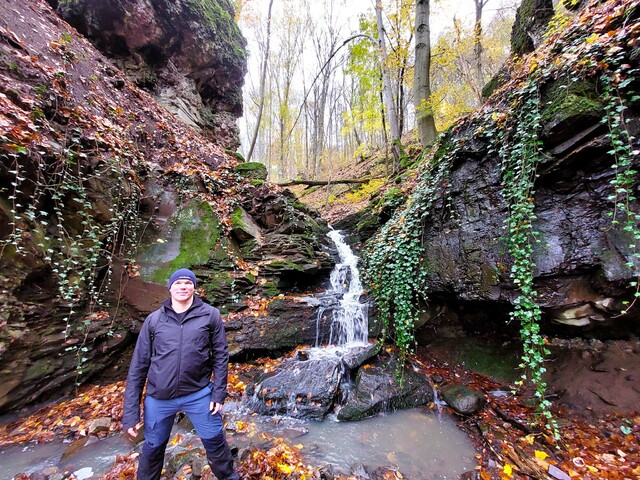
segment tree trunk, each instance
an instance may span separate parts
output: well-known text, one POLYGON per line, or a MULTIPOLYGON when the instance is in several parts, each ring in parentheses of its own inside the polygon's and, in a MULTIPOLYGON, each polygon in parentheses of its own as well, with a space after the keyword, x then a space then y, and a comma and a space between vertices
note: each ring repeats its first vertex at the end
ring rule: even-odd
POLYGON ((260 93, 259 108, 256 120, 256 124, 247 158, 247 161, 250 161, 254 150, 259 130, 264 107, 265 93, 266 76, 270 44, 271 14, 272 10, 273 0, 270 0, 268 10, 267 24, 266 41, 265 51, 261 68, 260 93))
POLYGON ((483 51, 482 42, 482 17, 483 9, 486 4, 487 0, 474 0, 475 4, 475 13, 474 40, 474 56, 476 83, 478 92, 482 91, 484 84, 482 65, 482 55, 483 51))
POLYGON ((430 39, 430 0, 417 0, 416 4, 415 39, 415 59, 414 98, 416 113, 416 121, 418 128, 419 137, 422 145, 425 146, 432 144, 437 138, 437 132, 433 115, 431 108, 428 103, 431 95, 430 84, 430 62, 431 58, 430 39))
POLYGON ((385 32, 382 17, 382 13, 381 0, 376 0, 375 6, 378 34, 378 39, 383 85, 383 99, 389 126, 391 142, 391 147, 394 159, 394 171, 398 171, 400 164, 400 150, 399 146, 400 140, 399 126, 396 107, 393 95, 393 90, 388 65, 385 37, 385 32))

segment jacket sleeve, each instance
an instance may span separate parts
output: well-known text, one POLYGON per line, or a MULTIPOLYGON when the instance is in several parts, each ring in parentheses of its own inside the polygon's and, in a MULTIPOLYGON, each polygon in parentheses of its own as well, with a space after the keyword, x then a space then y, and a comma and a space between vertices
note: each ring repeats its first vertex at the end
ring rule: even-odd
POLYGON ((137 340, 127 377, 124 401, 122 424, 125 431, 129 428, 134 426, 140 422, 140 403, 144 386, 149 368, 151 355, 151 334, 149 326, 153 314, 147 317, 144 322, 137 340))
POLYGON ((216 403, 223 403, 227 395, 228 360, 229 362, 228 346, 224 327, 219 310, 214 308, 210 323, 211 327, 210 334, 210 344, 213 363, 213 387, 211 396, 211 400, 216 403))

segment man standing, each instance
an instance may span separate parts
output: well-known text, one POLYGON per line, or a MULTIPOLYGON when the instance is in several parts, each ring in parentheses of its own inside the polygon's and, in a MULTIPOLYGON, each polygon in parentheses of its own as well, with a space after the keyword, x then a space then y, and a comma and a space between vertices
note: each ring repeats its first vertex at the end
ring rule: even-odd
POLYGON ((144 441, 138 467, 138 480, 155 480, 160 478, 164 460, 164 455, 176 414, 179 410, 187 414, 204 446, 210 467, 219 480, 241 480, 233 466, 233 458, 223 432, 221 409, 226 396, 228 365, 228 348, 224 328, 219 311, 195 296, 196 278, 193 272, 187 269, 179 269, 170 276, 168 284, 171 297, 146 318, 137 341, 127 378, 123 414, 123 428, 131 438, 136 438, 140 427, 140 402, 145 381, 147 385, 144 407, 144 441))

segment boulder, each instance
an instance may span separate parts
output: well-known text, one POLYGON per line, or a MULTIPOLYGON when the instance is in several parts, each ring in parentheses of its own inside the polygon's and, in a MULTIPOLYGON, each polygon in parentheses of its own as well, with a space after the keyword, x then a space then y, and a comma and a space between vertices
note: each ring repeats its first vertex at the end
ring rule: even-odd
POLYGON ((398 378, 398 362, 393 356, 377 357, 378 358, 358 369, 351 388, 344 387, 347 399, 339 408, 337 415, 338 420, 345 421, 354 421, 375 415, 381 412, 415 407, 427 404, 433 400, 433 390, 427 379, 409 369, 404 369, 398 378))
POLYGON ((126 2, 111 0, 96 2, 89 0, 49 0, 63 18, 89 39, 135 82, 138 86, 147 90, 163 105, 186 123, 202 130, 225 147, 236 149, 240 142, 235 120, 242 115, 242 87, 246 70, 246 42, 235 22, 233 6, 229 0, 172 1, 168 0, 134 0, 126 2))
POLYGON ((251 180, 266 180, 268 175, 267 169, 265 165, 261 163, 255 162, 243 162, 245 163, 240 163, 234 168, 235 172, 242 176, 251 180))
POLYGON ((295 359, 286 359, 275 371, 257 379, 255 385, 245 392, 246 397, 245 401, 253 411, 266 415, 284 414, 298 418, 323 419, 332 407, 336 396, 342 375, 341 362, 339 357, 323 356, 319 358, 314 358, 303 361, 295 359))
POLYGON ((449 385, 441 389, 440 393, 444 401, 458 413, 462 415, 471 415, 479 412, 486 402, 486 400, 482 393, 464 385, 449 385))

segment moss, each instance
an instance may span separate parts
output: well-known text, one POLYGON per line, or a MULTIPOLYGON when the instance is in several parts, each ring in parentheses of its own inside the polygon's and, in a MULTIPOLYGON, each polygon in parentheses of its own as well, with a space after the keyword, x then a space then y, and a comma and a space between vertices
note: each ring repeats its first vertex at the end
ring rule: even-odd
POLYGON ((266 180, 268 173, 265 165, 258 162, 245 162, 237 165, 234 169, 236 173, 245 178, 251 179, 266 180))
POLYGON ((281 291, 271 282, 264 282, 266 283, 262 286, 265 288, 265 295, 268 297, 273 297, 277 296, 281 294, 281 291))
POLYGON ((508 71, 504 68, 496 74, 486 83, 482 89, 481 94, 483 100, 487 99, 497 90, 508 82, 510 78, 508 71))
POLYGON ((52 373, 56 370, 56 366, 52 365, 51 361, 48 359, 41 359, 32 364, 27 370, 23 379, 23 381, 28 381, 36 379, 42 378, 52 373))
POLYGON ((236 229, 242 229, 244 225, 243 221, 242 220, 242 209, 239 208, 234 211, 230 217, 232 228, 236 229))
POLYGON ((213 30, 218 38, 222 39, 228 46, 233 55, 243 59, 247 59, 247 53, 244 47, 244 39, 233 17, 231 4, 225 0, 188 0, 188 4, 192 10, 198 13, 204 21, 203 25, 213 30))
POLYGON ((179 236, 179 245, 173 259, 160 263, 156 259, 171 256, 170 246, 171 242, 154 243, 141 253, 139 260, 141 264, 151 265, 148 272, 143 271, 143 276, 153 282, 163 284, 173 271, 178 268, 187 268, 195 265, 207 263, 212 253, 212 247, 218 242, 221 232, 219 219, 209 204, 196 199, 175 214, 171 221, 172 230, 179 236))
POLYGON ((300 198, 310 194, 316 191, 321 188, 323 187, 319 186, 313 186, 306 189, 302 192, 299 195, 300 198))
POLYGON ((280 260, 274 261, 269 263, 265 265, 265 269, 272 271, 283 271, 281 270, 290 271, 294 271, 303 272, 304 268, 300 265, 288 260, 280 260))
POLYGON ((262 180, 258 179, 254 179, 250 181, 250 184, 257 187, 262 186, 265 182, 262 180))
POLYGON ((545 106, 542 112, 542 118, 548 121, 552 119, 559 121, 576 116, 594 114, 601 116, 603 111, 603 107, 598 98, 595 86, 593 83, 586 81, 577 81, 579 82, 559 83, 554 84, 544 93, 543 102, 545 106))
POLYGON ((534 45, 529 33, 533 28, 544 28, 552 17, 554 12, 552 0, 523 0, 517 11, 511 35, 511 49, 512 55, 522 55, 533 51, 534 45))
POLYGON ((245 162, 245 159, 243 155, 239 152, 233 151, 229 149, 225 149, 225 153, 232 156, 237 159, 241 162, 245 162))

